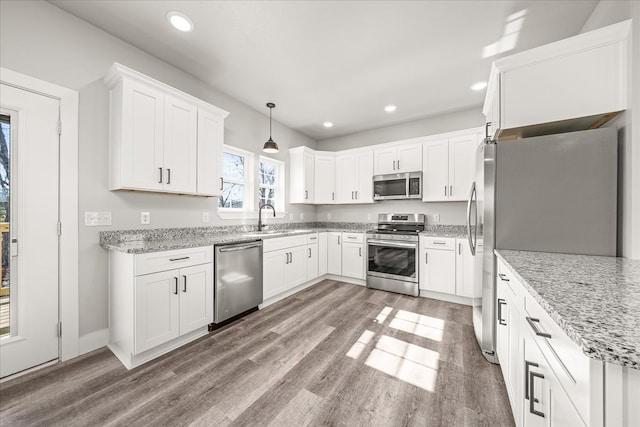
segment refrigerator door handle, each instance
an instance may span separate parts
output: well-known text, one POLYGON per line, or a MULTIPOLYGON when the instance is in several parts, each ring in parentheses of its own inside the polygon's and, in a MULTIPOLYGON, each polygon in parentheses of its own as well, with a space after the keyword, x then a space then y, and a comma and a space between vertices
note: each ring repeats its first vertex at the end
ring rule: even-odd
MULTIPOLYGON (((475 242, 471 231, 471 209, 474 197, 474 195, 477 195, 476 190, 476 184, 474 181, 471 186, 469 197, 467 203, 467 230, 470 249, 472 256, 475 256, 476 248, 475 242)), ((477 231, 477 223, 475 228, 474 226, 474 235, 477 231)))

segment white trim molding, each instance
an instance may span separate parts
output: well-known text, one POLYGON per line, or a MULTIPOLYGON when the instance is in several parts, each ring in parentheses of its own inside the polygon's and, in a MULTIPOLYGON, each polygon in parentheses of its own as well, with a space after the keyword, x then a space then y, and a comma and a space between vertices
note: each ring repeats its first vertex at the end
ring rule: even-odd
POLYGON ((61 223, 61 234, 59 240, 59 320, 62 324, 62 334, 59 355, 62 361, 78 356, 79 352, 78 258, 78 92, 74 90, 63 87, 4 68, 0 67, 0 80, 4 83, 59 99, 60 105, 60 119, 62 126, 60 138, 60 165, 59 180, 60 184, 59 205, 59 219, 61 223))

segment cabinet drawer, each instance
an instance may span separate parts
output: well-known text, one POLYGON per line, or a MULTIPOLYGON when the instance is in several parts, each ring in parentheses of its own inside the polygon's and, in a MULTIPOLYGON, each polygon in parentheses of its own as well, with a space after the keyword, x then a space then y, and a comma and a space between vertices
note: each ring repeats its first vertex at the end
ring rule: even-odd
POLYGON ((558 380, 571 399, 576 408, 587 425, 602 425, 602 407, 594 403, 602 402, 603 387, 602 362, 588 357, 583 353, 581 348, 570 339, 562 329, 537 302, 529 293, 525 291, 523 318, 523 327, 529 329, 534 337, 537 344, 556 376, 558 380), (547 333, 550 337, 541 336, 547 333))
POLYGON ((319 239, 318 237, 318 233, 311 233, 307 235, 307 242, 308 244, 312 244, 317 243, 319 239))
POLYGON ((498 259, 497 262, 497 274, 496 281, 505 283, 509 289, 512 295, 513 302, 519 311, 523 310, 525 291, 519 281, 502 260, 498 259))
POLYGON ((455 239, 451 238, 447 238, 429 237, 423 237, 422 247, 426 248, 451 250, 455 250, 455 239))
POLYGON ((263 242, 263 252, 269 252, 303 245, 307 245, 307 235, 298 235, 300 236, 279 237, 281 238, 265 239, 263 242))
POLYGON ((362 233, 352 233, 344 232, 343 231, 342 236, 344 242, 359 243, 363 243, 364 241, 364 234, 362 233))
POLYGON ((135 256, 135 275, 138 276, 173 269, 186 267, 213 262, 213 246, 200 247, 181 249, 168 251, 139 254, 135 256))

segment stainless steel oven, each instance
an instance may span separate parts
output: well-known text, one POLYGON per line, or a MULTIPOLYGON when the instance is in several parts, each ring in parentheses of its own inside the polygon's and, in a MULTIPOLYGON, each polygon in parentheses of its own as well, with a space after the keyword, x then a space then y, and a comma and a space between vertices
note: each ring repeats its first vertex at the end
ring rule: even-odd
POLYGON ((424 230, 424 214, 379 214, 378 229, 370 232, 367 239, 367 251, 368 255, 366 283, 368 287, 415 296, 419 295, 418 279, 419 275, 419 250, 418 233, 424 230))

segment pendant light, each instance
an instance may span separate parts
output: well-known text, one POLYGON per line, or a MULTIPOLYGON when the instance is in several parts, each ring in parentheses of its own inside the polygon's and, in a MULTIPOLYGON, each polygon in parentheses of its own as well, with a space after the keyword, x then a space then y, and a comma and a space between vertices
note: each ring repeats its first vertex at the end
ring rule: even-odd
POLYGON ((270 136, 268 141, 264 143, 263 151, 266 153, 277 153, 279 150, 277 143, 272 139, 271 134, 272 121, 271 116, 271 112, 274 107, 275 109, 275 104, 273 103, 267 103, 266 105, 270 110, 270 136))

